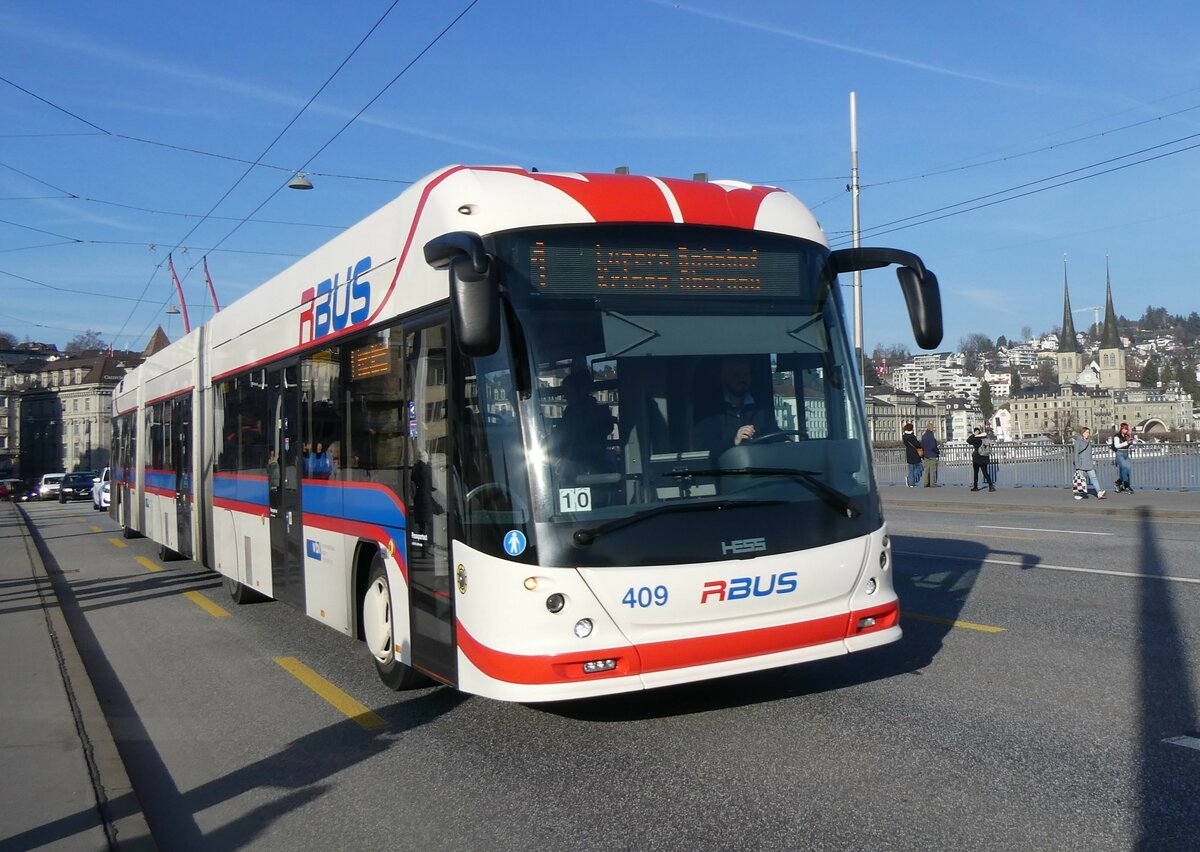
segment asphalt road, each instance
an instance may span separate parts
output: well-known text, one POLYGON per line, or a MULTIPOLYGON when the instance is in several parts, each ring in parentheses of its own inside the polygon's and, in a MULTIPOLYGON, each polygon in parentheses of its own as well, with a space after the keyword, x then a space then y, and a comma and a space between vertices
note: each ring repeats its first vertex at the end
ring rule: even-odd
POLYGON ((549 706, 505 704, 436 688, 393 694, 378 682, 364 648, 279 603, 234 606, 213 574, 189 562, 161 563, 148 540, 123 540, 114 523, 85 504, 27 506, 41 540, 73 591, 64 603, 86 662, 155 838, 163 849, 849 849, 1194 849, 1200 846, 1200 751, 1175 738, 1200 735, 1198 522, 1141 517, 1090 517, 976 508, 888 507, 906 634, 900 643, 853 657, 643 694, 549 706))

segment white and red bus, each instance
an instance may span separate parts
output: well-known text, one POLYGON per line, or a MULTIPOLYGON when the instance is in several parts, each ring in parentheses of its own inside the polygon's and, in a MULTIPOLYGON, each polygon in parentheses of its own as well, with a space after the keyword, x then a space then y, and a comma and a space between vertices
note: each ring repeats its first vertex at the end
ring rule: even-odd
POLYGON ((615 693, 799 663, 878 646, 900 638, 888 540, 872 471, 858 375, 836 274, 896 264, 919 345, 932 349, 942 338, 937 280, 914 254, 891 249, 830 250, 820 226, 797 198, 775 187, 620 175, 530 172, 514 167, 454 167, 439 170, 129 373, 115 393, 113 512, 129 536, 142 534, 221 573, 235 602, 276 598, 367 644, 383 682, 397 689, 434 679, 468 692, 507 700, 542 701, 615 693))

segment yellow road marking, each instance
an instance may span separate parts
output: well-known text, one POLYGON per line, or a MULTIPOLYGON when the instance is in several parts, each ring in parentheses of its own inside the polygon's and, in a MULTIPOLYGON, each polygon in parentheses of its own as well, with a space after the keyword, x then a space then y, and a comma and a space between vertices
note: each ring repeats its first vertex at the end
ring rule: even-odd
POLYGON ((102 528, 100 526, 96 525, 91 525, 90 530, 94 532, 102 532, 102 528))
POLYGON ((116 538, 109 538, 108 542, 114 546, 120 548, 125 548, 129 545, 120 539, 116 538))
POLYGON ((148 558, 143 556, 139 556, 134 560, 150 571, 155 572, 163 570, 162 566, 158 565, 148 558))
POLYGON ((226 610, 208 599, 203 595, 197 591, 186 591, 183 595, 215 618, 229 617, 230 613, 226 610))
POLYGON ((1005 632, 1005 628, 934 616, 902 611, 900 617, 945 625, 957 628, 968 629, 988 633, 994 633, 1005 632))
POLYGON ((949 536, 960 539, 977 538, 990 538, 1023 541, 1035 541, 1035 538, 994 534, 989 534, 972 532, 920 529, 913 529, 906 531, 909 533, 916 533, 949 536))
POLYGON ((361 727, 368 730, 386 727, 386 722, 368 708, 342 691, 295 658, 291 657, 279 657, 273 660, 286 671, 361 727))

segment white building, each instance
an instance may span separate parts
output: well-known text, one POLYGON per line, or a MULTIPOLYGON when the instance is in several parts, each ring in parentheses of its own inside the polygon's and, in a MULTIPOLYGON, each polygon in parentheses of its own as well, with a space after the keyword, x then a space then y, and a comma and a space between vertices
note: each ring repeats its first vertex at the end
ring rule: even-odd
POLYGON ((954 390, 955 395, 965 397, 972 400, 978 400, 979 391, 982 385, 982 380, 975 376, 968 374, 959 374, 953 378, 949 384, 954 390))

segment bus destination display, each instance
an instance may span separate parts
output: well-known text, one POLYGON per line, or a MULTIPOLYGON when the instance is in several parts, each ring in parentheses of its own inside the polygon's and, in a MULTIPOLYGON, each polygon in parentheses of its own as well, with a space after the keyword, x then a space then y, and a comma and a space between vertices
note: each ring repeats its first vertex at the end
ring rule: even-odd
POLYGON ((564 246, 535 242, 530 246, 530 270, 532 284, 545 292, 585 294, 613 293, 618 294, 643 293, 695 295, 795 296, 800 279, 800 258, 795 252, 767 251, 754 248, 715 248, 708 246, 641 247, 597 244, 564 246))

